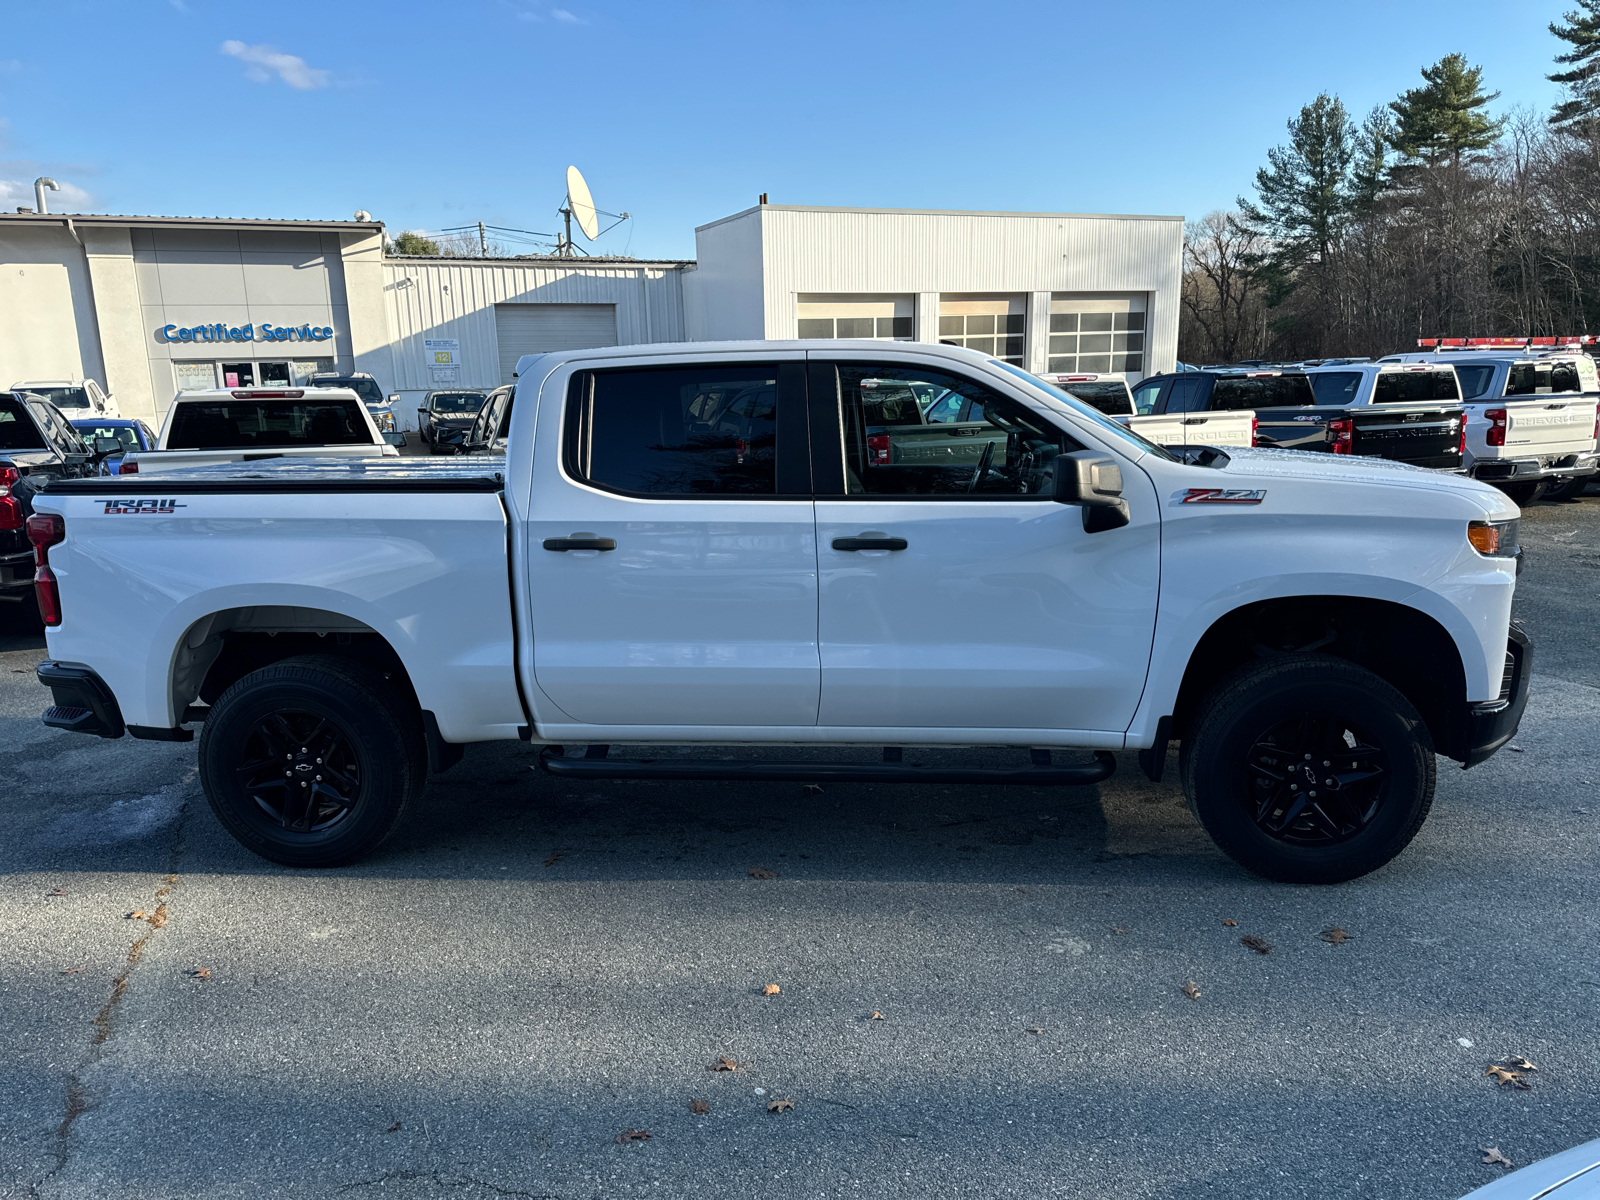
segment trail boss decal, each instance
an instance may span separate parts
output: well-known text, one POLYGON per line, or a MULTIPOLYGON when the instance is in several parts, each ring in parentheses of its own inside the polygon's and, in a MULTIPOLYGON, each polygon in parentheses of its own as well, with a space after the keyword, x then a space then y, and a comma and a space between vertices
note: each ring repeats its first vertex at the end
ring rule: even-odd
POLYGON ((1259 504, 1265 499, 1266 489, 1191 488, 1177 494, 1178 503, 1184 504, 1259 504))
POLYGON ((104 515, 171 515, 175 513, 176 508, 188 506, 173 499, 131 499, 127 500, 108 500, 100 502, 104 504, 104 515))

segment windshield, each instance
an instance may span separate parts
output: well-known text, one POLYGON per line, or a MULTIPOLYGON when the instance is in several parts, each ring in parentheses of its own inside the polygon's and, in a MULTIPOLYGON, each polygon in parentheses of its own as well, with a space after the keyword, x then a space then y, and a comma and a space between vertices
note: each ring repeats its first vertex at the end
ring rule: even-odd
POLYGON ((92 405, 86 390, 81 387, 31 387, 26 390, 51 402, 61 410, 90 409, 92 405))
POLYGON ((487 398, 485 393, 477 392, 451 392, 447 393, 435 393, 431 399, 431 411, 440 414, 473 414, 480 410, 487 398))
POLYGON ((28 415, 23 403, 10 394, 0 393, 0 450, 43 450, 47 448, 42 436, 28 415))
POLYGON ((167 448, 177 450, 244 449, 302 446, 372 444, 365 418, 356 404, 347 400, 233 400, 226 402, 182 402, 175 411, 167 448))
POLYGON ((995 359, 992 363, 1053 400, 1064 403, 1099 427, 1102 432, 1131 444, 1138 449, 1172 461, 1179 460, 1167 449, 1112 420, 1083 401, 1014 365, 995 359))
POLYGON ((1470 365, 1457 365, 1455 369, 1458 376, 1463 397, 1469 399, 1474 399, 1484 396, 1489 389, 1496 368, 1493 364, 1480 364, 1470 365))

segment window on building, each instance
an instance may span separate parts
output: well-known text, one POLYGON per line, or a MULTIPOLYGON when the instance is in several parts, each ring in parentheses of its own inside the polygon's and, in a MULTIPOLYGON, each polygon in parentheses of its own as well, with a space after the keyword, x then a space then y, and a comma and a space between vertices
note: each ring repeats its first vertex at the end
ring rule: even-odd
POLYGON ((914 298, 910 296, 801 294, 797 299, 797 334, 800 339, 858 339, 910 341, 915 338, 914 298))
POLYGON ((1058 294, 1052 297, 1047 350, 1047 368, 1052 373, 1118 373, 1143 375, 1145 362, 1146 316, 1144 298, 1110 299, 1082 299, 1058 294))
POLYGON ((1025 365, 1026 338, 1026 307, 1022 297, 967 297, 945 296, 940 300, 939 341, 944 344, 961 346, 991 355, 1018 366, 1025 365))

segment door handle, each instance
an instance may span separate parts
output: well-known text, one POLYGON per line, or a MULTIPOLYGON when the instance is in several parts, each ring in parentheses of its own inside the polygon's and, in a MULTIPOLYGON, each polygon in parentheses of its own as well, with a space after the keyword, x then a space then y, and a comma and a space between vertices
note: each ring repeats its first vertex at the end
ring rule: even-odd
POLYGON ((898 551, 907 549, 908 543, 905 538, 884 536, 835 537, 831 543, 833 549, 843 551, 881 550, 898 551))
POLYGON ((590 536, 545 538, 541 544, 545 550, 562 552, 576 550, 613 551, 617 544, 614 539, 590 536))

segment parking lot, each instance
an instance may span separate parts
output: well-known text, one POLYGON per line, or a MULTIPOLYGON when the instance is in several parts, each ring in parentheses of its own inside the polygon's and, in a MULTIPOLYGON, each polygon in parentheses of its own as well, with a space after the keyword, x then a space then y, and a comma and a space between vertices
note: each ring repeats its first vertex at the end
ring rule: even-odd
POLYGON ((1433 814, 1408 852, 1372 877, 1328 889, 1263 884, 1224 859, 1191 817, 1174 782, 1147 783, 1129 752, 1107 784, 1068 789, 559 782, 536 772, 528 745, 484 744, 434 782, 400 833, 369 861, 333 872, 288 871, 248 855, 215 823, 195 780, 193 745, 77 738, 38 724, 49 696, 32 678, 44 638, 12 624, 0 642, 0 799, 10 834, 0 841, 0 896, 10 917, 0 972, 0 1194, 44 1197, 285 1196, 759 1196, 1456 1197, 1505 1170, 1481 1162, 1492 1147, 1518 1166, 1600 1134, 1600 801, 1600 627, 1593 619, 1600 497, 1527 510, 1518 608, 1536 643, 1531 707, 1513 747, 1468 774, 1444 762, 1433 814), (1507 1054, 1531 1059, 1530 1089, 1496 1085, 1484 1069, 1507 1054))

